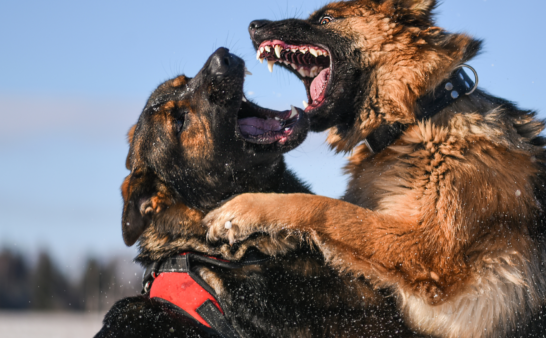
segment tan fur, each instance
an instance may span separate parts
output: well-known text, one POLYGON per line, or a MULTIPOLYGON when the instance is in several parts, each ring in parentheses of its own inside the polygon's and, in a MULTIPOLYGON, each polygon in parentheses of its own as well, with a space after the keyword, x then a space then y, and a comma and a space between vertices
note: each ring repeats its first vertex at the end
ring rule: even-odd
POLYGON ((393 4, 398 1, 392 0, 379 5, 375 4, 370 1, 352 1, 333 3, 325 7, 327 14, 345 19, 331 24, 333 30, 341 35, 354 37, 355 48, 365 51, 361 61, 362 68, 372 69, 370 94, 362 106, 352 129, 346 134, 340 135, 336 127, 332 129, 328 140, 332 147, 340 151, 349 151, 383 122, 393 122, 410 123, 415 122, 416 99, 434 88, 460 64, 471 38, 464 34, 457 34, 441 46, 435 43, 445 32, 439 27, 421 28, 397 24, 397 20, 408 11, 416 13, 418 19, 428 22, 426 15, 433 5, 433 1, 420 1, 410 0, 406 1, 412 7, 400 13, 393 4))
MULTIPOLYGON (((135 127, 136 129, 136 124, 129 129, 129 130, 127 134, 127 141, 129 145, 132 143, 134 135, 135 127)), ((129 170, 131 170, 130 156, 128 155, 126 158, 126 168, 129 170)))
POLYGON ((241 194, 205 217, 209 239, 241 240, 256 232, 265 232, 274 236, 281 231, 293 231, 297 237, 309 238, 323 253, 331 265, 342 271, 364 276, 377 286, 389 288, 398 295, 400 307, 410 324, 421 332, 443 337, 504 337, 519 324, 525 324, 546 302, 546 277, 541 267, 546 257, 545 245, 538 233, 542 231, 545 170, 544 150, 537 137, 545 126, 534 118, 534 113, 519 110, 479 91, 460 99, 430 119, 421 121, 417 99, 434 88, 465 60, 465 50, 472 38, 456 33, 441 46, 433 44, 443 31, 436 27, 423 28, 397 24, 397 18, 409 11, 422 25, 431 24, 429 14, 435 2, 430 0, 389 0, 378 3, 363 0, 334 3, 326 6, 326 13, 342 20, 331 22, 331 29, 353 38, 360 49, 368 51, 361 67, 371 70, 371 89, 352 128, 346 133, 333 128, 328 139, 332 147, 340 151, 353 151, 346 169, 352 177, 343 201, 312 195, 241 194), (359 145, 379 124, 398 122, 408 125, 406 131, 393 145, 378 154, 372 154, 365 145, 359 145), (228 219, 233 225, 229 231, 223 227, 228 219))
POLYGON ((187 84, 187 80, 186 76, 182 75, 180 76, 179 76, 173 80, 172 81, 171 85, 176 88, 177 87, 185 86, 187 84))

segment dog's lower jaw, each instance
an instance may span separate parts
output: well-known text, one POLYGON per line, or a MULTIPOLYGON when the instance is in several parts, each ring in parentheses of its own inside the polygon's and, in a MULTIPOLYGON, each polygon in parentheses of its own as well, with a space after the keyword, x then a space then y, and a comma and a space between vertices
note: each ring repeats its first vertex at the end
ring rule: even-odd
POLYGON ((537 313, 546 295, 546 278, 540 270, 540 262, 546 258, 546 250, 542 249, 542 257, 534 257, 529 261, 518 252, 486 254, 479 258, 473 267, 471 280, 465 288, 446 302, 438 305, 432 305, 426 300, 403 288, 396 288, 402 310, 409 325, 418 331, 436 336, 449 338, 462 337, 474 338, 483 337, 504 337, 519 323, 526 323, 532 315, 537 313))

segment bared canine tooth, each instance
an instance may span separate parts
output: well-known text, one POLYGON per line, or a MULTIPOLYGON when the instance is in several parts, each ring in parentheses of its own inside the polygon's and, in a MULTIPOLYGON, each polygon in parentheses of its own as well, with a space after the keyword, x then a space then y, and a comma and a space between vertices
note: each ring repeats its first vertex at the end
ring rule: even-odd
POLYGON ((275 53, 276 57, 280 59, 281 57, 281 53, 282 47, 281 45, 277 45, 273 48, 275 48, 275 53))
POLYGON ((309 50, 310 54, 311 54, 315 57, 318 57, 317 50, 313 48, 310 48, 309 50))
POLYGON ((264 59, 265 58, 259 58, 260 63, 263 63, 264 59))
POLYGON ((259 51, 260 49, 260 53, 263 53, 265 49, 263 48, 265 47, 260 47, 259 51))
POLYGON ((273 66, 275 62, 276 61, 272 61, 268 60, 268 68, 271 73, 273 72, 273 66))
POLYGON ((256 59, 259 60, 260 60, 261 53, 260 50, 257 50, 256 59))
POLYGON ((297 109, 293 106, 291 104, 291 116, 290 114, 289 119, 291 119, 298 115, 297 109))
POLYGON ((267 50, 268 54, 271 50, 270 46, 265 46, 264 48, 266 52, 267 50))
POLYGON ((309 106, 308 102, 304 101, 303 102, 304 109, 307 109, 308 105, 309 106))

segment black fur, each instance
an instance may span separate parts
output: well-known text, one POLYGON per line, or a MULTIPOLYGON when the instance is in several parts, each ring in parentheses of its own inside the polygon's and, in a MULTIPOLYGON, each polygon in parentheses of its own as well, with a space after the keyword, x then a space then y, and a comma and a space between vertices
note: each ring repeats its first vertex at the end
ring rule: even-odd
MULTIPOLYGON (((152 95, 138 122, 132 142, 128 161, 132 172, 128 179, 128 186, 138 186, 124 195, 125 200, 146 205, 152 191, 166 191, 174 201, 206 211, 235 194, 252 191, 275 192, 309 192, 308 187, 286 168, 282 154, 302 142, 305 135, 305 127, 287 143, 266 145, 248 144, 235 132, 237 113, 241 109, 243 68, 229 72, 224 79, 231 84, 224 87, 211 72, 210 59, 200 73, 183 88, 173 88, 169 81, 159 87, 152 95), (192 161, 187 160, 180 143, 167 126, 171 118, 176 119, 179 112, 171 112, 169 117, 158 124, 153 114, 161 114, 159 107, 169 101, 182 99, 191 102, 194 112, 207 120, 214 136, 210 141, 215 143, 212 152, 203 152, 192 161), (223 100, 218 93, 226 96, 223 100)), ((323 257, 305 245, 284 256, 274 257, 265 263, 236 269, 228 269, 203 265, 195 266, 193 273, 211 273, 221 285, 218 300, 228 320, 242 337, 416 337, 414 333, 407 329, 395 308, 394 299, 373 290, 363 279, 339 274, 325 265, 323 257)), ((182 315, 173 307, 144 295, 118 301, 105 317, 103 327, 95 338, 120 337, 215 337, 213 333, 182 315)), ((148 230, 140 238, 140 253, 138 260, 144 264, 188 250, 172 243, 197 238, 204 244, 204 231, 200 232, 201 224, 183 226, 179 221, 185 215, 173 214, 165 216, 173 208, 154 214, 148 214, 138 206, 148 230), (165 235, 169 240, 160 247, 146 245, 165 235)), ((244 109, 263 109, 252 105, 244 109)))

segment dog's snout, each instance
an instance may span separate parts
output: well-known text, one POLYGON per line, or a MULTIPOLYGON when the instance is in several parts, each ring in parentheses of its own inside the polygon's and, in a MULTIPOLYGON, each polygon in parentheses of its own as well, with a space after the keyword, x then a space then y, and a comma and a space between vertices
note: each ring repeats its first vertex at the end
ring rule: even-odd
POLYGON ((257 30, 268 24, 271 21, 265 20, 255 20, 251 22, 248 29, 251 36, 253 38, 256 31, 257 30))
POLYGON ((230 70, 239 65, 240 59, 229 52, 229 49, 221 47, 213 54, 211 59, 210 66, 211 73, 215 75, 222 75, 226 74, 230 70))

